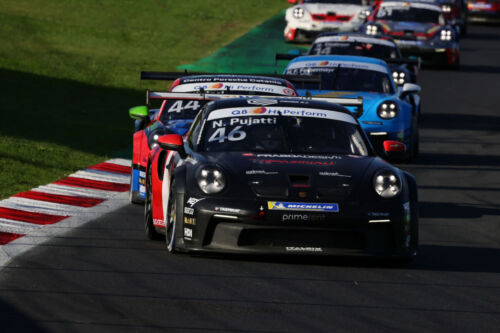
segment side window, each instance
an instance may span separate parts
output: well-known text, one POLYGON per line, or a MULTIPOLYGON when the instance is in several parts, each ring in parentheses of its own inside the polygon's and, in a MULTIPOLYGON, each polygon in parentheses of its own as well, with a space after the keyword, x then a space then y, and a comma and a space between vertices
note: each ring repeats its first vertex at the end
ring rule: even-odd
POLYGON ((187 142, 190 148, 194 150, 196 150, 198 137, 200 133, 201 127, 202 127, 200 123, 206 110, 206 106, 200 110, 200 111, 195 118, 188 134, 187 142))

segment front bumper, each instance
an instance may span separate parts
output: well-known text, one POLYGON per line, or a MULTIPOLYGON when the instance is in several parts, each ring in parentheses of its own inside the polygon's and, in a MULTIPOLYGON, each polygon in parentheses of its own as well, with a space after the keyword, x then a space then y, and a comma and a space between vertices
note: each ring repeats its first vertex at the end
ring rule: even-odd
POLYGON ((361 204, 357 202, 339 202, 339 212, 312 212, 268 209, 268 201, 219 199, 207 198, 198 202, 193 208, 188 205, 184 208, 181 229, 178 233, 177 243, 180 249, 189 252, 208 252, 262 254, 303 254, 326 255, 400 256, 409 256, 409 214, 401 202, 387 201, 371 205, 365 205, 365 210, 360 210, 361 204))

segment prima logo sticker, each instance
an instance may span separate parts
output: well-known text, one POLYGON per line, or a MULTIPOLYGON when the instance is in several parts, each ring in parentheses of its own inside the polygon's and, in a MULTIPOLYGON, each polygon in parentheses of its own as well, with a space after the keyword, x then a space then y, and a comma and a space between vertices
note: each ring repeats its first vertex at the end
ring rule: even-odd
POLYGON ((194 215, 194 210, 193 208, 185 207, 184 209, 184 213, 188 215, 194 215))

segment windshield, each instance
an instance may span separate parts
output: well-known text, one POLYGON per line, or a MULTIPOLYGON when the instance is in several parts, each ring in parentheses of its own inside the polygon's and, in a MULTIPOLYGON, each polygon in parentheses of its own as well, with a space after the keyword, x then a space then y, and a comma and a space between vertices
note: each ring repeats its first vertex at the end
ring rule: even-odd
POLYGON ((351 4, 362 5, 367 1, 363 0, 304 0, 303 4, 304 3, 311 3, 330 4, 351 4))
POLYGON ((321 75, 321 86, 317 83, 301 83, 296 85, 297 89, 317 90, 338 91, 364 91, 378 93, 393 94, 393 89, 391 83, 391 78, 385 73, 373 70, 354 68, 349 68, 339 66, 335 67, 310 67, 292 68, 287 70, 285 74, 298 75, 321 75))
POLYGON ((336 41, 332 42, 314 43, 309 52, 309 55, 348 55, 372 57, 382 59, 393 59, 398 58, 398 53, 395 46, 376 44, 364 42, 352 41, 336 41))
MULTIPOLYGON (((349 154, 367 156, 368 150, 363 137, 354 121, 349 122, 321 117, 283 116, 287 111, 300 113, 300 111, 292 111, 288 108, 278 115, 262 116, 258 114, 241 116, 216 117, 211 119, 214 112, 225 111, 221 110, 214 111, 209 115, 209 120, 203 123, 199 140, 198 150, 207 152, 238 151, 283 153, 322 153, 349 154)), ((338 114, 342 117, 352 119, 351 116, 338 112, 313 109, 307 109, 310 114, 326 115, 330 113, 338 114)))
POLYGON ((210 100, 167 100, 164 108, 162 114, 161 112, 160 121, 165 124, 173 120, 179 120, 194 119, 200 110, 210 100))
POLYGON ((379 19, 395 21, 426 23, 443 24, 444 20, 442 17, 441 13, 437 10, 426 8, 418 8, 411 6, 383 6, 377 11, 376 18, 379 19))

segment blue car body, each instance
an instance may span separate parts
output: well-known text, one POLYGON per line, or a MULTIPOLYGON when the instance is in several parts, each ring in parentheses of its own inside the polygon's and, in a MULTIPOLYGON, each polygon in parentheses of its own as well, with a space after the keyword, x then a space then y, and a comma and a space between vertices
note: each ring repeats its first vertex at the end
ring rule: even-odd
POLYGON ((335 75, 335 70, 345 68, 369 71, 378 71, 377 77, 387 77, 386 84, 388 88, 386 92, 380 92, 357 90, 328 90, 321 87, 314 89, 312 85, 304 89, 306 87, 295 86, 300 96, 309 95, 319 97, 363 97, 363 111, 358 120, 370 139, 376 151, 380 154, 384 153, 383 141, 388 140, 400 141, 407 145, 408 154, 407 159, 415 158, 418 151, 418 125, 420 100, 418 95, 410 94, 403 98, 392 80, 391 71, 386 63, 379 59, 354 56, 302 56, 294 59, 290 62, 285 70, 285 74, 308 75, 317 75, 319 71, 323 72, 322 79, 329 75, 327 67, 332 69, 331 77, 335 75), (394 102, 398 109, 397 115, 391 119, 384 119, 379 116, 378 110, 383 103, 394 102))

